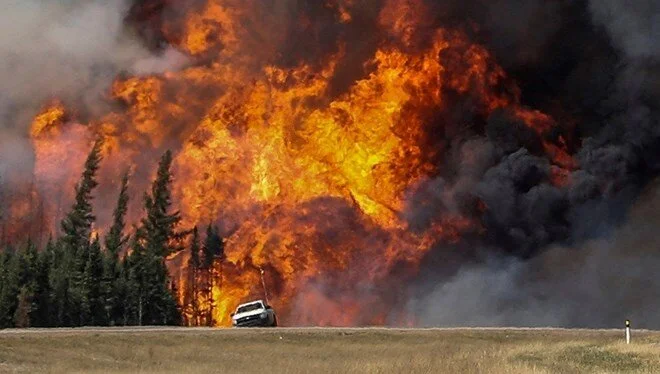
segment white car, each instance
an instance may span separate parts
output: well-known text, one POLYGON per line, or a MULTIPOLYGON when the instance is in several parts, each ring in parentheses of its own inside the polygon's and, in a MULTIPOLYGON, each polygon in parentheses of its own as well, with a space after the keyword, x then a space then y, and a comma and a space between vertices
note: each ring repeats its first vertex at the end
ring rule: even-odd
POLYGON ((256 326, 267 327, 277 327, 277 318, 274 311, 271 306, 268 305, 261 300, 257 300, 242 304, 238 306, 235 312, 231 314, 232 324, 235 327, 252 327, 256 326))

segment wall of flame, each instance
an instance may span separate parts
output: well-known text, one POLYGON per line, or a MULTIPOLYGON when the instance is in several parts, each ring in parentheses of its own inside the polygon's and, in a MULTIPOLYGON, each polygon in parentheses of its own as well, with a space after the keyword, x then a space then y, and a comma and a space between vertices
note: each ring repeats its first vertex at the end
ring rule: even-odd
MULTIPOLYGON (((108 95, 116 110, 82 123, 75 110, 54 99, 33 121, 31 135, 36 155, 35 177, 38 194, 43 197, 46 226, 56 233, 58 220, 70 203, 74 185, 91 142, 99 135, 105 139, 100 201, 112 201, 121 173, 129 166, 133 175, 132 187, 136 197, 148 186, 159 153, 170 147, 176 152, 174 190, 185 228, 219 222, 226 237, 226 259, 215 263, 212 277, 213 313, 216 324, 227 325, 229 312, 240 302, 264 296, 258 269, 263 269, 271 301, 285 325, 414 325, 414 319, 398 307, 406 297, 406 280, 413 278, 426 253, 438 243, 458 241, 463 233, 479 231, 480 219, 449 213, 422 231, 411 229, 405 218, 406 199, 423 180, 442 172, 442 149, 431 145, 441 129, 454 123, 432 124, 436 113, 451 110, 453 95, 470 97, 473 112, 484 117, 496 111, 506 111, 544 138, 555 124, 549 115, 521 106, 519 91, 482 46, 472 43, 460 29, 435 28, 429 33, 423 1, 386 1, 375 17, 380 34, 365 63, 350 67, 355 77, 339 92, 334 88, 339 75, 352 60, 350 40, 338 38, 321 60, 280 65, 283 38, 276 24, 261 18, 258 1, 207 0, 163 22, 161 31, 171 44, 187 54, 192 62, 185 68, 158 75, 117 77, 108 95)), ((567 171, 575 166, 563 139, 543 140, 543 150, 552 161, 556 185, 566 183, 567 171)), ((352 25, 358 0, 335 0, 322 5, 338 25, 352 25)), ((189 284, 186 252, 171 257, 169 268, 183 295, 189 284)), ((296 31, 318 33, 312 20, 303 13, 295 21, 296 31)), ((199 300, 202 309, 210 309, 211 300, 199 300)), ((140 207, 132 209, 131 220, 138 220, 140 207)), ((98 231, 103 233, 105 220, 100 213, 98 231)), ((25 207, 17 203, 13 214, 18 216, 25 207)))

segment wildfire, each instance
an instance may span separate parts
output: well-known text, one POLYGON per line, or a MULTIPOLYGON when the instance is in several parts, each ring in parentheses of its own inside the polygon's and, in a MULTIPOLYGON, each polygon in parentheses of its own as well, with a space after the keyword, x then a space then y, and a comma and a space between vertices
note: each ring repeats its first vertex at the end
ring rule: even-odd
MULTIPOLYGON (((115 180, 127 164, 138 170, 153 166, 153 159, 145 160, 142 155, 172 147, 176 150, 174 192, 186 227, 220 222, 226 235, 226 260, 215 262, 212 275, 213 315, 219 325, 228 325, 228 314, 238 303, 263 294, 259 270, 263 267, 272 302, 285 324, 350 325, 361 324, 410 323, 405 316, 393 322, 390 312, 393 304, 405 297, 405 288, 396 279, 411 278, 427 251, 438 243, 455 241, 465 232, 479 228, 478 220, 449 214, 423 232, 413 232, 404 218, 405 196, 421 182, 440 171, 436 163, 442 150, 429 148, 429 124, 434 113, 449 109, 448 93, 472 96, 475 112, 486 117, 495 110, 506 109, 543 137, 555 126, 551 116, 521 107, 519 93, 483 47, 471 43, 459 30, 437 29, 432 33, 431 42, 418 47, 415 40, 420 25, 426 24, 421 1, 387 2, 378 19, 388 35, 361 69, 363 73, 341 94, 331 94, 338 67, 347 59, 344 39, 319 63, 302 62, 290 68, 277 65, 270 49, 254 51, 254 37, 241 28, 258 2, 227 0, 209 0, 189 13, 177 28, 167 25, 166 36, 181 32, 170 42, 200 62, 180 71, 155 76, 118 78, 111 88, 111 97, 124 107, 83 125, 76 122, 60 102, 51 103, 34 120, 31 133, 36 153, 35 177, 47 181, 45 195, 59 195, 71 189, 90 143, 99 135, 106 139, 102 179, 115 180)), ((562 184, 574 162, 563 143, 544 140, 544 150, 554 163, 555 184, 562 184)), ((329 1, 327 7, 336 13, 337 23, 351 24, 354 1, 329 1)), ((181 287, 185 289, 185 252, 169 260, 181 287)), ((48 207, 53 223, 59 212, 59 205, 48 207)))

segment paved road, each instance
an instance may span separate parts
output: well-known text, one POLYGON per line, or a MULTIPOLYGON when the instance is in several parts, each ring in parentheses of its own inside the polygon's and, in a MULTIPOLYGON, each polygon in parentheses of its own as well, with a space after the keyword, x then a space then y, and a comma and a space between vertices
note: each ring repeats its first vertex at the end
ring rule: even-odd
POLYGON ((188 327, 166 326, 144 326, 142 327, 91 327, 69 328, 38 328, 16 329, 8 329, 0 330, 0 335, 7 334, 32 334, 55 333, 129 333, 152 332, 206 332, 227 330, 222 328, 200 327, 188 327))
MULTIPOLYGON (((282 332, 302 332, 317 333, 339 332, 374 331, 382 330, 395 332, 399 331, 404 332, 427 331, 472 331, 500 331, 504 330, 513 331, 594 331, 623 331, 623 329, 572 329, 545 327, 541 328, 501 327, 467 327, 445 328, 400 328, 378 327, 350 327, 346 328, 310 327, 253 328, 242 328, 238 329, 224 328, 198 327, 154 326, 145 326, 143 327, 92 327, 70 328, 40 328, 18 329, 8 329, 0 330, 0 336, 12 334, 77 334, 100 333, 140 333, 163 332, 192 333, 208 332, 221 333, 271 332, 276 330, 282 332)), ((651 331, 638 329, 637 332, 646 332, 651 331)))

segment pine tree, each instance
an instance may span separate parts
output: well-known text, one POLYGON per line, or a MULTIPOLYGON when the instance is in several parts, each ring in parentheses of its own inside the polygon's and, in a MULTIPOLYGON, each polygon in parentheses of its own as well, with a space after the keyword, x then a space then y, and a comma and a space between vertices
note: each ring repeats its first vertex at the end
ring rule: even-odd
POLYGON ((129 325, 135 325, 134 319, 132 319, 134 308, 134 302, 133 291, 130 276, 132 271, 130 265, 130 261, 131 257, 127 255, 122 258, 119 269, 119 275, 116 281, 118 299, 121 300, 121 308, 115 311, 116 314, 115 319, 116 323, 124 326, 129 325))
POLYGON ((176 228, 181 220, 179 212, 169 212, 172 204, 170 188, 172 180, 170 169, 172 162, 172 153, 168 150, 160 160, 156 180, 152 183, 151 194, 146 194, 144 199, 146 216, 142 221, 142 226, 139 230, 139 235, 143 240, 134 241, 138 244, 138 253, 143 251, 137 259, 141 261, 132 262, 131 266, 137 265, 141 275, 142 282, 139 294, 139 324, 169 324, 178 323, 180 319, 176 301, 170 290, 169 283, 169 277, 165 261, 166 256, 182 248, 176 243, 181 241, 185 233, 177 232, 176 228))
POLYGON ((147 280, 145 289, 147 298, 143 314, 143 323, 150 325, 167 325, 180 323, 179 310, 174 296, 171 291, 168 274, 164 258, 147 254, 145 257, 145 279, 147 280))
POLYGON ((113 301, 110 305, 112 306, 108 321, 112 325, 126 325, 127 321, 126 319, 127 289, 127 275, 125 267, 125 260, 119 260, 117 267, 117 274, 113 281, 113 301))
POLYGON ((113 223, 105 239, 105 247, 108 253, 118 257, 124 246, 129 241, 129 236, 124 236, 125 224, 126 226, 125 219, 127 213, 129 200, 128 189, 129 174, 128 172, 123 175, 121 183, 120 192, 115 209, 113 213, 113 223))
POLYGON ((19 283, 20 287, 17 304, 17 309, 15 313, 14 320, 16 327, 28 327, 32 326, 31 317, 35 309, 35 298, 37 285, 36 283, 38 268, 38 252, 36 246, 29 240, 19 255, 19 283))
POLYGON ((51 270, 49 276, 50 300, 49 307, 51 311, 50 325, 56 327, 71 326, 71 320, 68 314, 68 309, 72 304, 69 287, 71 274, 69 273, 72 262, 66 255, 62 241, 58 240, 52 245, 51 266, 51 270))
POLYGON ((14 327, 14 317, 17 305, 19 290, 19 261, 18 256, 11 247, 7 247, 4 252, 0 255, 0 328, 14 327))
POLYGON ((179 323, 179 311, 174 297, 169 286, 169 277, 164 257, 182 248, 176 243, 181 241, 185 233, 176 232, 176 228, 180 221, 179 212, 169 212, 172 206, 170 187, 172 180, 170 169, 172 162, 172 153, 168 151, 163 155, 158 166, 157 176, 152 185, 150 192, 145 194, 144 201, 145 217, 141 222, 141 226, 137 228, 131 243, 131 252, 126 262, 127 266, 127 315, 130 324, 148 325, 157 325, 179 323))
POLYGON ((55 250, 55 245, 51 237, 48 242, 44 251, 39 254, 37 261, 33 309, 30 315, 31 325, 35 327, 46 327, 51 325, 51 313, 50 298, 51 292, 49 279, 55 250))
POLYGON ((117 202, 113 215, 113 223, 105 240, 105 245, 102 288, 103 298, 106 320, 110 325, 114 325, 123 323, 125 288, 125 283, 121 273, 122 271, 119 257, 130 238, 129 235, 124 236, 125 224, 125 218, 128 208, 129 199, 128 190, 128 186, 129 176, 127 171, 122 179, 119 196, 117 202))
POLYGON ((101 289, 101 300, 104 316, 106 323, 112 326, 122 324, 124 304, 125 290, 124 292, 125 285, 122 278, 122 264, 120 259, 112 254, 105 251, 102 256, 103 262, 102 266, 101 289))
POLYGON ((130 325, 143 325, 145 304, 147 303, 145 271, 145 252, 141 242, 142 238, 141 231, 138 229, 133 237, 131 245, 131 253, 126 259, 123 266, 125 274, 126 284, 126 305, 124 313, 125 324, 130 325))
POLYGON ((81 178, 75 189, 76 194, 74 204, 69 212, 61 223, 63 234, 62 240, 68 254, 72 254, 74 258, 88 247, 91 231, 95 218, 92 213, 92 209, 91 202, 93 198, 92 193, 97 186, 96 176, 101 160, 101 150, 102 142, 97 140, 86 160, 81 178))
POLYGON ((144 199, 146 216, 142 221, 142 230, 144 231, 145 249, 148 253, 158 256, 163 257, 182 249, 180 246, 174 244, 186 235, 175 230, 181 220, 180 215, 178 211, 170 212, 172 201, 170 189, 172 181, 172 178, 170 170, 172 162, 172 154, 168 150, 162 157, 159 163, 156 179, 152 185, 151 194, 145 194, 144 199))
POLYGON ((101 283, 103 274, 103 261, 101 253, 100 242, 97 235, 89 247, 87 260, 85 264, 82 280, 81 291, 81 318, 80 316, 81 325, 106 325, 104 301, 102 295, 101 283))
POLYGON ((88 251, 90 247, 90 235, 95 218, 92 212, 92 192, 97 186, 96 176, 101 160, 101 149, 102 143, 99 139, 94 145, 86 160, 81 178, 75 189, 76 194, 74 204, 61 223, 63 234, 61 241, 62 252, 56 263, 56 268, 53 272, 54 276, 53 287, 54 297, 57 301, 55 306, 58 318, 58 325, 79 325, 83 322, 81 318, 86 314, 80 310, 84 294, 83 283, 83 275, 89 256, 88 251))

